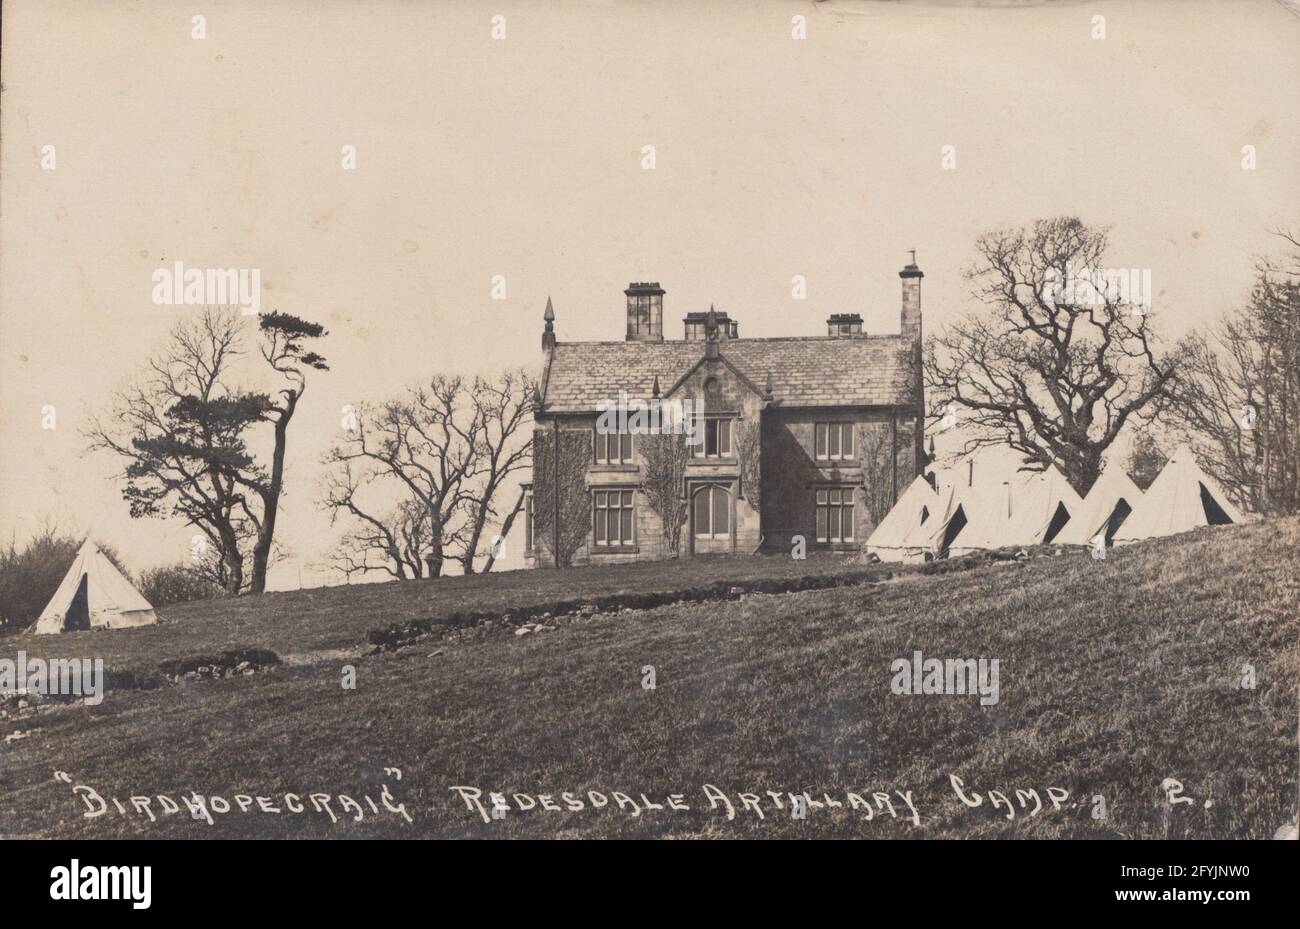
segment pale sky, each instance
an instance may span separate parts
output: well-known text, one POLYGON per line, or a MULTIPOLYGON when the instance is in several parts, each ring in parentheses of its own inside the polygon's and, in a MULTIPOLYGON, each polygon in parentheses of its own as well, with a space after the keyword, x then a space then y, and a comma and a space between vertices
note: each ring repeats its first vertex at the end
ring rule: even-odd
MULTIPOLYGON (((280 539, 295 555, 271 576, 276 588, 338 581, 316 569, 336 538, 316 504, 321 455, 339 436, 341 407, 386 397, 433 374, 540 365, 541 312, 550 294, 561 340, 622 338, 626 283, 654 279, 665 287, 665 334, 680 339, 682 315, 714 304, 739 321, 741 336, 822 335, 828 313, 861 311, 871 332, 897 331, 900 269, 912 247, 924 272, 923 315, 929 333, 970 305, 962 276, 980 232, 1067 212, 1112 228, 1112 266, 1151 268, 1158 330, 1170 340, 1241 303, 1251 284, 1251 256, 1278 250, 1267 230, 1300 218, 1300 19, 1272 0, 1086 2, 976 9, 952 4, 822 3, 282 2, 10 2, 4 4, 0 149, 0 534, 23 541, 45 516, 117 546, 133 571, 187 557, 192 531, 176 521, 131 520, 112 477, 121 463, 84 450, 83 421, 159 347, 172 321, 193 309, 152 304, 150 272, 179 259, 189 267, 260 268, 264 305, 324 323, 332 332, 319 346, 333 370, 313 374, 292 430, 280 539), (807 277, 808 300, 790 298, 794 274, 807 277), (341 169, 342 146, 356 145, 357 170, 341 169), (506 276, 507 300, 491 299, 492 276, 506 276), (807 40, 792 39, 792 16, 807 17, 807 40), (941 169, 942 146, 956 146, 956 170, 941 169), (655 145, 656 169, 642 170, 642 146, 655 145), (1256 147, 1257 169, 1242 170, 1244 145, 1256 147), (506 17, 506 39, 491 38, 493 15, 506 17), (192 38, 192 15, 205 16, 206 39, 192 38), (55 146, 56 169, 42 169, 43 146, 55 146), (44 406, 56 408, 57 428, 42 429, 44 406), (1093 38, 1095 16, 1105 16, 1105 38, 1093 38)), ((519 537, 502 567, 519 566, 519 537)))

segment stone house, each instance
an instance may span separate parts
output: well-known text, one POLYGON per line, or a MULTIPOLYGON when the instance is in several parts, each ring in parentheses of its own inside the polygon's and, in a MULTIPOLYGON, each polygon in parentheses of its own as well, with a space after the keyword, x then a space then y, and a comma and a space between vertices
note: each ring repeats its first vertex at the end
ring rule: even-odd
MULTIPOLYGON (((626 337, 620 342, 561 342, 556 336, 554 308, 548 298, 544 320, 543 369, 535 402, 535 437, 541 442, 567 435, 585 455, 585 487, 576 495, 577 505, 586 508, 586 537, 569 559, 571 563, 610 563, 672 557, 661 516, 649 505, 642 435, 599 428, 601 411, 625 396, 656 405, 686 398, 704 407, 684 469, 673 483, 684 513, 677 555, 791 550, 801 536, 806 549, 856 551, 925 463, 923 444, 924 403, 921 368, 921 272, 914 262, 901 270, 902 292, 899 333, 867 335, 857 312, 829 316, 825 335, 766 338, 741 338, 738 321, 713 310, 686 314, 682 339, 666 339, 663 330, 663 289, 656 283, 632 283, 626 290, 626 337)), ((525 484, 525 546, 528 566, 553 564, 555 519, 538 519, 538 501, 574 498, 525 484)), ((541 465, 532 481, 561 483, 558 462, 552 475, 541 465)))

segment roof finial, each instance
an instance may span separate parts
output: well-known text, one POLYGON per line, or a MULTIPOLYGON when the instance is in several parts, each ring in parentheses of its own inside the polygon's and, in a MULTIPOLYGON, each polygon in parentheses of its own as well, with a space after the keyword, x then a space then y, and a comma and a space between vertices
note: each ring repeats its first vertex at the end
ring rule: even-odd
POLYGON ((774 381, 772 373, 769 371, 767 374, 765 388, 765 399, 770 400, 773 398, 774 392, 774 381))
POLYGON ((660 394, 660 384, 658 376, 656 374, 653 381, 652 396, 654 398, 659 398, 660 394))
POLYGON ((545 325, 542 342, 543 351, 551 350, 555 348, 556 342, 556 338, 554 330, 554 322, 555 314, 550 296, 548 295, 546 307, 544 313, 545 325))

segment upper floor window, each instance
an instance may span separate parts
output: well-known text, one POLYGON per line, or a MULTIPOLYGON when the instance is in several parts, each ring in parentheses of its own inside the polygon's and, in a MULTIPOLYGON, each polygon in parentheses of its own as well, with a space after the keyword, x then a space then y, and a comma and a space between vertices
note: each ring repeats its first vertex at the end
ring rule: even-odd
POLYGON ((728 417, 706 417, 703 423, 703 440, 692 446, 692 455, 697 458, 732 458, 732 419, 728 417))
POLYGON ((595 462, 601 464, 630 464, 633 460, 633 436, 628 433, 602 433, 598 431, 595 434, 595 462))
POLYGON ((854 436, 852 423, 816 423, 815 428, 815 458, 819 460, 848 460, 854 458, 854 436))

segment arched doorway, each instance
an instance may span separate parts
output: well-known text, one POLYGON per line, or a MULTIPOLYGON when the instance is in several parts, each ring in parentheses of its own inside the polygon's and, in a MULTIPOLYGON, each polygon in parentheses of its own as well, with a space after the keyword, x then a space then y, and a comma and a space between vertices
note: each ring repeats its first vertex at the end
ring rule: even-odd
POLYGON ((734 550, 734 520, 733 495, 729 486, 718 484, 701 484, 693 490, 691 501, 691 530, 693 549, 695 553, 729 552, 734 550))

